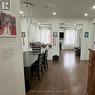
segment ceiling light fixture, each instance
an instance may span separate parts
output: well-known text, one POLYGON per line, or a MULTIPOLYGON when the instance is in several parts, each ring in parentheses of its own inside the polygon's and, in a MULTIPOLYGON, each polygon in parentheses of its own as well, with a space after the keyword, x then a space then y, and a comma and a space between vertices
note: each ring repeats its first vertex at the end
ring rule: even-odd
POLYGON ((85 13, 84 16, 88 16, 88 13, 85 13))
POLYGON ((54 17, 56 14, 56 12, 53 12, 54 17))
POLYGON ((29 2, 22 2, 26 5, 31 7, 35 6, 31 3, 29 2))
POLYGON ((30 21, 32 25, 32 14, 31 9, 34 5, 31 3, 26 1, 28 0, 25 1, 27 2, 23 2, 23 3, 25 7, 25 17, 27 18, 27 22, 30 21))
POLYGON ((20 10, 20 14, 23 14, 25 12, 21 11, 20 10))
POLYGON ((93 4, 92 9, 95 9, 95 5, 94 6, 93 4))

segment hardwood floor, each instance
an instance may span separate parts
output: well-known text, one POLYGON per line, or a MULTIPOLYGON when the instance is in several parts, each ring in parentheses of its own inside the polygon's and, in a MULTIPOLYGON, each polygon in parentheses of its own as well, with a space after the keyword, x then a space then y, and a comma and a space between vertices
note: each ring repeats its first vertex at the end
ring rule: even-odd
POLYGON ((40 82, 35 78, 36 79, 32 79, 32 87, 31 91, 29 91, 27 95, 85 95, 86 90, 87 76, 87 62, 83 61, 80 61, 79 58, 76 58, 75 55, 74 51, 62 51, 60 55, 60 60, 59 62, 55 62, 49 61, 49 68, 47 72, 45 72, 45 76, 43 77, 42 78, 41 82, 40 82))

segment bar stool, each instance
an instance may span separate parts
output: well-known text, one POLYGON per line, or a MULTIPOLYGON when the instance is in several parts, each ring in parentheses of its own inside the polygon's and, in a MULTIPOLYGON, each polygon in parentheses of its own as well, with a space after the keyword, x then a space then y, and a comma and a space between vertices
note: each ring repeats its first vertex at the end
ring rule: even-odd
POLYGON ((42 53, 38 55, 38 60, 34 63, 33 64, 31 67, 31 76, 37 76, 40 82, 40 71, 42 74, 42 76, 44 76, 43 69, 43 59, 44 53, 42 53))
POLYGON ((48 63, 47 58, 48 54, 48 50, 45 50, 45 52, 43 58, 43 65, 46 72, 48 68, 48 63))

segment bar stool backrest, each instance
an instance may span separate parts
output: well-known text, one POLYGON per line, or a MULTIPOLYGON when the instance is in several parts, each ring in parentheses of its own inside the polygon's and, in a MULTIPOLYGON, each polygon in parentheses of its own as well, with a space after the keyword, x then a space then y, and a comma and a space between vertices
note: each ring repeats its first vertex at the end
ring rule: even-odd
POLYGON ((45 55, 44 56, 45 60, 47 60, 48 52, 48 50, 45 50, 45 55))
POLYGON ((43 62, 43 55, 45 54, 42 53, 38 55, 38 64, 40 64, 40 66, 43 62))

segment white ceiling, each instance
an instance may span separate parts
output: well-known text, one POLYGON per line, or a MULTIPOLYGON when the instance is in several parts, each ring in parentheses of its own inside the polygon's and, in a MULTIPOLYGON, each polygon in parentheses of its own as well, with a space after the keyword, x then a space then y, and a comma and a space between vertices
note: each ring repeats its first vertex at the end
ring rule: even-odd
MULTIPOLYGON (((95 5, 95 0, 21 0, 21 4, 25 1, 32 3, 34 5, 31 9, 32 15, 32 17, 41 18, 54 18, 54 17, 52 14, 53 11, 56 11, 57 15, 55 17, 60 18, 66 17, 67 18, 90 18, 88 19, 95 17, 95 10, 92 10, 92 6, 95 5), (84 17, 84 13, 86 12, 90 15, 88 17, 84 17)), ((23 6, 22 9, 20 10, 23 10, 23 6)))

